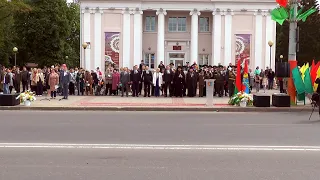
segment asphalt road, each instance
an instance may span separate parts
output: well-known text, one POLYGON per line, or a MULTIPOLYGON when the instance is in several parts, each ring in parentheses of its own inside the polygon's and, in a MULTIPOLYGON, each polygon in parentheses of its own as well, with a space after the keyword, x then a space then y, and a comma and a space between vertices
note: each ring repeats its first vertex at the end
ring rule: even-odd
POLYGON ((42 112, 14 111, 0 111, 0 180, 39 180, 54 180, 58 179, 75 180, 83 179, 90 180, 121 180, 132 179, 143 180, 147 179, 158 180, 193 180, 197 179, 204 180, 212 179, 223 180, 258 180, 262 179, 271 180, 307 180, 320 179, 320 123, 318 115, 314 115, 312 120, 308 121, 309 113, 202 113, 192 112, 188 113, 160 112, 42 112))

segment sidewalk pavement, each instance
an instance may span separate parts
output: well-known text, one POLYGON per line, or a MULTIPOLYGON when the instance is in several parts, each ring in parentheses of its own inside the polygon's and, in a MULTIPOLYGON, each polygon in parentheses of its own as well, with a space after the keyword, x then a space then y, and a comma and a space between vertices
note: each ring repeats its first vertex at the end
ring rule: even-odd
MULTIPOLYGON (((94 111, 197 111, 220 112, 292 112, 311 111, 312 108, 308 99, 306 103, 305 107, 302 102, 297 104, 299 105, 288 108, 283 108, 273 107, 267 108, 249 107, 243 108, 236 106, 232 106, 228 105, 229 97, 214 97, 213 106, 207 106, 205 97, 202 98, 196 97, 191 98, 187 97, 182 98, 170 97, 145 97, 141 96, 139 97, 101 96, 69 96, 69 100, 63 100, 59 101, 59 99, 52 99, 49 101, 45 99, 47 97, 38 97, 36 102, 32 102, 32 106, 27 107, 22 104, 18 106, 8 107, 0 106, 0 110, 34 110, 67 111, 77 111, 81 110, 94 111)), ((265 92, 270 96, 279 91, 273 90, 265 92)))

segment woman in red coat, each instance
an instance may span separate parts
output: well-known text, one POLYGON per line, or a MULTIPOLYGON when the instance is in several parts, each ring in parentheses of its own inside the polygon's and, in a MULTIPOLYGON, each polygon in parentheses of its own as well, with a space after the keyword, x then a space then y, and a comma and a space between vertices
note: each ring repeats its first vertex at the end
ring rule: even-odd
POLYGON ((114 95, 118 95, 118 90, 120 79, 120 74, 115 68, 112 75, 112 92, 114 95))

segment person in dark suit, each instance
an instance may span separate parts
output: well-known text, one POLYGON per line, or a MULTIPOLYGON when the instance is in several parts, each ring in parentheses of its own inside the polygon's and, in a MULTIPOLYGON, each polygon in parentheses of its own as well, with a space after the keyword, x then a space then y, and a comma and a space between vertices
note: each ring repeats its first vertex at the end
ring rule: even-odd
POLYGON ((129 73, 127 68, 123 68, 125 69, 120 73, 120 77, 121 91, 122 92, 121 96, 123 97, 124 95, 124 91, 126 91, 126 96, 128 97, 129 88, 130 86, 129 87, 130 79, 130 73, 129 73))
POLYGON ((164 88, 164 96, 167 97, 167 92, 169 87, 169 96, 172 97, 173 95, 172 88, 173 90, 173 81, 174 75, 173 71, 172 71, 170 66, 167 66, 166 69, 163 74, 164 88))
POLYGON ((139 83, 141 83, 141 74, 138 70, 138 67, 136 66, 134 66, 133 70, 131 72, 131 77, 132 91, 133 91, 132 94, 133 97, 139 97, 138 92, 139 94, 139 83))
POLYGON ((63 92, 63 98, 61 99, 66 99, 67 101, 68 97, 68 94, 69 84, 71 80, 71 76, 70 71, 69 73, 67 67, 64 63, 62 66, 63 67, 63 71, 61 75, 61 81, 60 81, 62 86, 63 92))
POLYGON ((143 72, 142 76, 142 80, 144 83, 144 97, 148 96, 149 98, 150 96, 150 85, 151 85, 153 80, 152 73, 149 69, 149 68, 150 67, 146 66, 144 71, 143 72))
POLYGON ((14 84, 15 88, 14 86, 16 93, 20 93, 20 88, 22 77, 22 73, 21 75, 20 69, 18 66, 15 72, 14 79, 14 84))
POLYGON ((27 89, 28 91, 28 84, 30 80, 30 76, 28 71, 27 71, 26 67, 23 67, 23 71, 21 73, 21 78, 23 91, 24 93, 27 89))

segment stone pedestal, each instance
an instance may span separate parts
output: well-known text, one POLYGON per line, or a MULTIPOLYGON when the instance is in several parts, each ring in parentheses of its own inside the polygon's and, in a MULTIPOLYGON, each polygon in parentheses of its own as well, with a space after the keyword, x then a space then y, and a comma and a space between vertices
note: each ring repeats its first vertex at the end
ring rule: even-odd
POLYGON ((205 80, 206 84, 206 106, 213 106, 213 97, 214 87, 214 83, 215 79, 207 79, 205 80))

